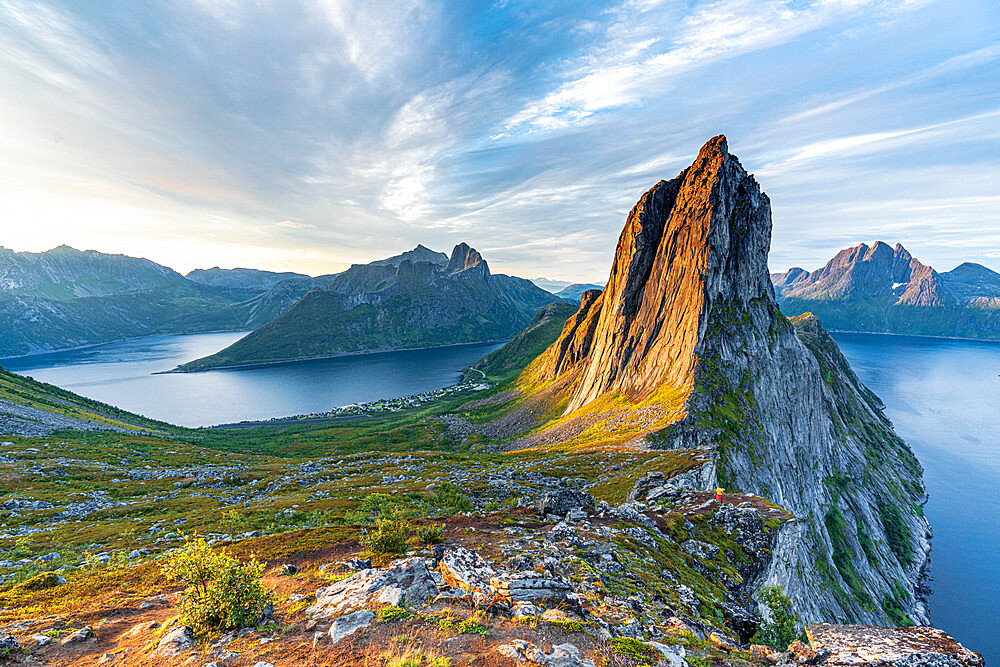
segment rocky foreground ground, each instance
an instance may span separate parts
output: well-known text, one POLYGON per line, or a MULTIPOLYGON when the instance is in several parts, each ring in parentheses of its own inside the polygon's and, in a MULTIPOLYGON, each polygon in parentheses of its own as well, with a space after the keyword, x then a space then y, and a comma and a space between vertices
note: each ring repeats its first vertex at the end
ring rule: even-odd
POLYGON ((777 527, 795 517, 755 495, 728 495, 720 506, 710 492, 692 487, 700 462, 680 460, 675 453, 638 452, 539 456, 409 453, 393 455, 358 454, 290 462, 261 457, 226 455, 168 443, 54 443, 20 439, 0 444, 5 481, 20 480, 18 495, 6 501, 1 538, 12 547, 0 567, 7 582, 0 591, 0 618, 7 663, 25 665, 411 665, 530 665, 573 666, 833 664, 976 665, 978 658, 944 636, 894 630, 880 636, 882 664, 851 648, 856 631, 847 626, 808 629, 813 647, 798 642, 787 652, 752 644, 752 635, 761 619, 751 594, 770 557, 777 527), (162 576, 163 555, 183 542, 182 532, 201 535, 241 557, 255 555, 266 562, 264 584, 274 591, 273 603, 254 626, 226 634, 198 636, 180 621, 180 589, 162 576), (404 554, 363 554, 360 541, 375 516, 389 507, 407 514, 412 536, 404 554))

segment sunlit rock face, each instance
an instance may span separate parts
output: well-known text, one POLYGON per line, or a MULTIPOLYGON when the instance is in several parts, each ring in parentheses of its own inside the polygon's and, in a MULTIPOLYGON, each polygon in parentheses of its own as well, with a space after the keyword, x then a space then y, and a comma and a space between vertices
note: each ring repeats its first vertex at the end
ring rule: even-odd
POLYGON ((534 368, 544 380, 560 379, 570 395, 565 413, 572 414, 611 392, 639 400, 666 385, 683 391, 686 406, 680 420, 646 439, 655 446, 671 448, 712 447, 719 484, 768 497, 797 516, 783 527, 765 580, 783 585, 806 622, 833 619, 895 625, 907 620, 927 622, 927 608, 918 593, 929 553, 929 527, 918 508, 924 501, 921 466, 882 413, 882 402, 860 382, 816 317, 803 316, 789 322, 779 311, 767 266, 771 229, 770 201, 719 135, 707 142, 692 165, 672 180, 656 183, 632 209, 620 238, 607 288, 587 298, 534 368))

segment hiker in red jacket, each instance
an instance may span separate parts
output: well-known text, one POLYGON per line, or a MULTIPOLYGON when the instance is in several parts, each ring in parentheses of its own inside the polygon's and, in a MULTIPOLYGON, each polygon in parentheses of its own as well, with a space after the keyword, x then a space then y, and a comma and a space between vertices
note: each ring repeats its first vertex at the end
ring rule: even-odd
POLYGON ((723 496, 724 490, 721 486, 716 489, 716 501, 721 504, 722 504, 723 500, 723 496))

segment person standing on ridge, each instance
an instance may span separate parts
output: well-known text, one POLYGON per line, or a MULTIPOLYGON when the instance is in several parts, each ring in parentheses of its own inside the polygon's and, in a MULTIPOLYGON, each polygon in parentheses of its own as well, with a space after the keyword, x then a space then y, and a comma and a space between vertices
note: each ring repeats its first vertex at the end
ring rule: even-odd
POLYGON ((723 496, 724 490, 721 486, 716 489, 716 501, 721 504, 722 504, 723 500, 723 496))

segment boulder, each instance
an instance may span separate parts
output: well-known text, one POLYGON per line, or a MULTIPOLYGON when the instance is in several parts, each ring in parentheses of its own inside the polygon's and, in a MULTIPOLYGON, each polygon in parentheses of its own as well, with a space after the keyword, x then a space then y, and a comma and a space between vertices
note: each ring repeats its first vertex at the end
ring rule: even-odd
POLYGON ((438 568, 448 586, 459 588, 472 592, 488 593, 490 587, 491 579, 497 575, 496 571, 475 551, 462 547, 449 547, 441 557, 438 568))
POLYGON ((439 591, 424 560, 420 558, 409 558, 395 561, 389 568, 362 570, 347 578, 318 590, 316 602, 304 611, 309 617, 316 618, 338 616, 366 608, 387 605, 418 607, 425 605, 436 597, 439 591))
POLYGON ((91 626, 86 626, 68 635, 61 640, 61 644, 69 644, 83 641, 93 636, 93 631, 91 626))
POLYGON ((653 641, 646 642, 655 649, 661 656, 659 663, 662 667, 688 667, 688 663, 685 658, 686 654, 686 650, 683 646, 675 645, 667 645, 653 641))
POLYGON ((595 504, 591 495, 587 492, 565 487, 561 487, 547 492, 542 495, 539 506, 541 516, 552 514, 562 517, 572 510, 584 510, 593 509, 595 504))
POLYGON ((515 606, 521 603, 529 603, 537 606, 548 607, 568 603, 574 606, 579 607, 579 600, 569 584, 561 580, 544 576, 533 571, 515 573, 507 572, 498 574, 491 581, 491 590, 495 596, 503 600, 510 606, 515 606))
POLYGON ((370 625, 375 616, 373 612, 369 610, 363 610, 356 612, 344 615, 336 619, 330 629, 328 634, 330 642, 335 645, 343 639, 370 625))
POLYGON ((883 667, 981 667, 986 664, 981 656, 966 648, 943 631, 931 627, 887 628, 859 625, 815 624, 807 627, 805 631, 812 647, 818 653, 825 653, 824 664, 834 666, 877 664, 883 667))
POLYGON ((568 643, 553 646, 552 652, 548 654, 544 653, 533 644, 525 640, 515 639, 509 644, 499 646, 497 650, 503 655, 524 664, 541 665, 548 667, 595 667, 594 662, 582 656, 578 647, 572 644, 568 643))
MULTIPOLYGON (((0 634, 0 657, 9 655, 9 654, 20 651, 20 645, 16 637, 4 634, 0 634)), ((44 645, 40 643, 39 645, 44 645)))
POLYGON ((167 631, 160 639, 154 654, 165 657, 174 656, 194 646, 195 640, 192 628, 185 626, 175 626, 167 631))
POLYGON ((666 484, 666 478, 663 472, 653 471, 645 474, 639 478, 627 496, 627 501, 645 501, 647 493, 652 490, 666 484))

